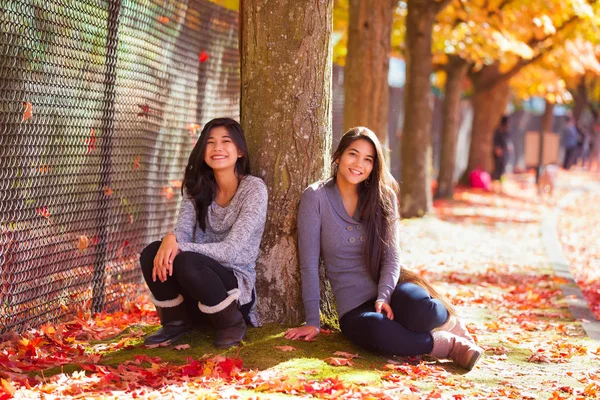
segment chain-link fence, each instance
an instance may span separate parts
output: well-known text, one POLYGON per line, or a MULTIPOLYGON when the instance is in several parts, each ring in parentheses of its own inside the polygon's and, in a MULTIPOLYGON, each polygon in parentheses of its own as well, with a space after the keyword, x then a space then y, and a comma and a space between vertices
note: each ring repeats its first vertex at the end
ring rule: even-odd
POLYGON ((239 117, 239 95, 238 14, 204 0, 176 1, 0 0, 0 307, 0 333, 64 319, 81 306, 95 311, 116 309, 142 291, 137 257, 142 247, 161 236, 173 224, 180 198, 180 182, 187 158, 203 124, 215 116, 239 117))

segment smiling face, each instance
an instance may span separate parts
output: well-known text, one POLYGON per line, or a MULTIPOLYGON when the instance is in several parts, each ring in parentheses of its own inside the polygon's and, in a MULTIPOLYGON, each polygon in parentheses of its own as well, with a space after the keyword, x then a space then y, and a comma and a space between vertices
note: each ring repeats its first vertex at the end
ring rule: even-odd
POLYGON ((357 185, 367 179, 371 173, 373 169, 375 161, 375 149, 372 143, 365 139, 357 139, 352 142, 343 152, 341 156, 337 159, 338 167, 336 178, 342 184, 346 183, 352 185, 357 185))
POLYGON ((215 171, 234 170, 237 159, 243 155, 233 141, 227 129, 221 125, 210 130, 208 139, 207 139, 204 159, 207 165, 215 171))

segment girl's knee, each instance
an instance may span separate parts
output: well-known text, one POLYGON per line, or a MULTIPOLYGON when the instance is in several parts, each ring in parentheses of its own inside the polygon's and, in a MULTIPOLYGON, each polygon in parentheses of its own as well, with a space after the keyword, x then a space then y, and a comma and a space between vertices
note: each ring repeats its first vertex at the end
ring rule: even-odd
POLYGON ((161 244, 161 241, 155 241, 150 244, 143 249, 140 255, 140 265, 143 270, 152 270, 153 268, 154 259, 156 255, 161 244))

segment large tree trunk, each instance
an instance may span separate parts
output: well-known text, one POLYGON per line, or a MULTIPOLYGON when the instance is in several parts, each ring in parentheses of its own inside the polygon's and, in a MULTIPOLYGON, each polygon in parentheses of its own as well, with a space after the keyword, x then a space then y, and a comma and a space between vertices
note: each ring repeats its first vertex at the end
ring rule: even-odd
POLYGON ((331 83, 332 51, 330 42, 332 27, 332 12, 333 0, 242 0, 240 8, 241 98, 241 118, 247 137, 254 173, 264 179, 269 191, 268 216, 259 259, 256 267, 259 311, 264 320, 296 324, 304 319, 297 254, 296 212, 302 191, 310 183, 324 177, 329 168, 329 156, 331 152, 331 83))
POLYGON ((391 45, 391 35, 394 10, 398 2, 394 0, 350 0, 349 9, 348 50, 344 72, 344 131, 356 126, 365 126, 374 131, 382 143, 387 143, 389 90, 388 85, 389 57, 391 45))
POLYGON ((463 176, 462 181, 468 181, 468 176, 473 169, 480 168, 490 173, 493 169, 493 134, 503 115, 509 100, 510 89, 508 79, 503 79, 499 70, 499 66, 495 64, 485 67, 472 78, 474 89, 472 100, 474 115, 472 127, 468 166, 463 176))
POLYGON ((462 91, 461 84, 466 75, 468 63, 459 57, 452 56, 446 66, 446 76, 445 91, 443 107, 443 120, 440 156, 440 163, 436 196, 440 198, 447 197, 452 197, 454 190, 454 173, 456 162, 457 134, 458 134, 460 101, 462 91))
POLYGON ((585 76, 582 76, 577 86, 574 94, 574 98, 573 117, 575 122, 578 123, 588 103, 587 94, 587 90, 585 82, 585 76))
POLYGON ((545 133, 552 132, 552 128, 554 119, 554 103, 546 100, 545 105, 545 110, 543 114, 541 120, 541 127, 538 146, 539 150, 538 159, 538 165, 536 171, 536 183, 539 183, 539 178, 540 178, 543 166, 545 133))
POLYGON ((432 156, 431 143, 431 126, 432 112, 430 100, 431 93, 430 80, 430 75, 432 71, 432 56, 431 52, 432 38, 432 30, 436 12, 430 1, 416 0, 409 0, 406 22, 406 75, 405 98, 405 111, 401 149, 402 159, 401 212, 402 217, 422 216, 432 208, 431 177, 430 173, 432 156))

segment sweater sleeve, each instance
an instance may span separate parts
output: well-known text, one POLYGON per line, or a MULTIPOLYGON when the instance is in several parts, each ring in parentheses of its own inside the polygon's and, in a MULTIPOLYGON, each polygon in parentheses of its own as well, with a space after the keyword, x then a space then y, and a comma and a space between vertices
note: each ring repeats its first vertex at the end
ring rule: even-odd
POLYGON ((400 249, 399 244, 399 215, 396 195, 392 191, 394 214, 393 213, 394 222, 390 233, 389 244, 384 249, 382 262, 379 281, 378 284, 378 292, 377 301, 383 301, 389 304, 391 295, 397 284, 400 276, 401 268, 399 253, 400 249))
POLYGON ((308 187, 304 192, 301 198, 298 214, 298 244, 302 285, 302 294, 307 326, 308 325, 320 327, 320 301, 319 266, 321 223, 319 203, 317 194, 314 188, 308 187))
POLYGON ((194 226, 197 222, 195 206, 192 199, 184 193, 177 222, 173 232, 175 235, 178 243, 193 242, 193 230, 194 226))
POLYGON ((247 195, 242 199, 240 212, 234 224, 224 240, 219 242, 211 243, 195 243, 189 242, 179 243, 179 248, 183 251, 190 251, 200 253, 212 258, 222 264, 229 264, 246 265, 255 262, 258 254, 266 219, 268 196, 266 186, 262 183, 252 186, 247 195), (249 247, 256 251, 248 251, 249 247))

